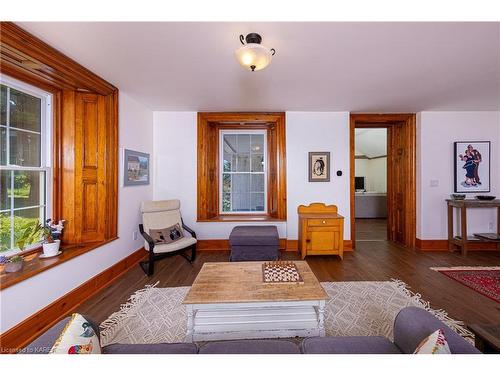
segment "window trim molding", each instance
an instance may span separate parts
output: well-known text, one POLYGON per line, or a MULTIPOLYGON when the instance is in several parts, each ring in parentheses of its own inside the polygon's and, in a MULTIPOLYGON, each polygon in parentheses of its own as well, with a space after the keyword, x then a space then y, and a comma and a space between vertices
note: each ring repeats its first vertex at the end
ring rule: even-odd
POLYGON ((197 198, 197 221, 201 222, 258 221, 286 221, 286 161, 285 112, 250 113, 234 112, 199 112, 198 117, 197 198), (268 169, 267 180, 267 213, 256 213, 220 214, 219 181, 220 162, 219 153, 219 130, 224 129, 263 129, 267 130, 268 169))
POLYGON ((41 247, 25 253, 33 253, 35 257, 28 256, 23 270, 14 274, 0 274, 0 290, 13 285, 49 268, 117 239, 118 185, 118 89, 111 84, 57 50, 11 22, 0 22, 0 70, 3 74, 46 91, 52 94, 52 188, 51 217, 69 219, 65 213, 71 212, 72 217, 80 216, 81 207, 76 207, 76 197, 81 187, 75 179, 75 174, 77 165, 75 159, 75 134, 78 126, 75 116, 77 103, 74 97, 85 93, 97 95, 102 114, 99 118, 106 123, 105 153, 106 157, 102 170, 105 182, 105 201, 106 219, 102 229, 103 237, 91 242, 88 238, 83 240, 79 234, 84 229, 78 228, 73 233, 67 225, 61 246, 64 252, 68 250, 68 255, 41 261, 38 257, 41 247), (9 283, 4 283, 8 275, 9 283), (76 247, 79 251, 72 251, 76 247))

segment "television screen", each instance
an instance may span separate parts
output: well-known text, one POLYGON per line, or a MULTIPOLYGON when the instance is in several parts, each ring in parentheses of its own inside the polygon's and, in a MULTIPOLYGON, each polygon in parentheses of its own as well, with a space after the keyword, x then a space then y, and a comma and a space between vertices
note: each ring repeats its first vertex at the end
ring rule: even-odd
POLYGON ((365 190, 365 177, 355 177, 355 190, 365 190))

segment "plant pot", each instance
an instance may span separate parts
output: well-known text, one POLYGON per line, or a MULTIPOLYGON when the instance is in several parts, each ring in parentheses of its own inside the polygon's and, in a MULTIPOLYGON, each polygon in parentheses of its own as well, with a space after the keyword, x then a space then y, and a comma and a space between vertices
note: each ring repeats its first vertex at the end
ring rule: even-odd
POLYGON ((48 257, 49 256, 53 256, 57 254, 59 250, 60 244, 60 240, 56 240, 52 243, 44 243, 42 244, 43 250, 43 254, 48 257))
POLYGON ((6 263, 5 266, 4 271, 8 273, 16 272, 21 270, 23 267, 24 261, 20 261, 18 262, 6 263))

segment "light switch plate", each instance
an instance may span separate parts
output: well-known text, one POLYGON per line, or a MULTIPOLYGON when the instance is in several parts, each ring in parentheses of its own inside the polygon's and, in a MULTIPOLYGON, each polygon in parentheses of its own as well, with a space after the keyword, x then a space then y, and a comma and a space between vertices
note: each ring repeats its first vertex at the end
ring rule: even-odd
POLYGON ((435 180, 430 180, 430 187, 438 187, 439 185, 439 180, 437 180, 433 179, 435 180))

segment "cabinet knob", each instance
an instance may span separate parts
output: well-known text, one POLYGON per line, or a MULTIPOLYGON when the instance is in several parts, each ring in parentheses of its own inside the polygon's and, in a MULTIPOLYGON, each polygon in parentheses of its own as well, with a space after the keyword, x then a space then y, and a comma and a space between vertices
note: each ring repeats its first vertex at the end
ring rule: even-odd
POLYGON ((326 221, 324 220, 321 222, 324 224, 326 224, 326 221))

